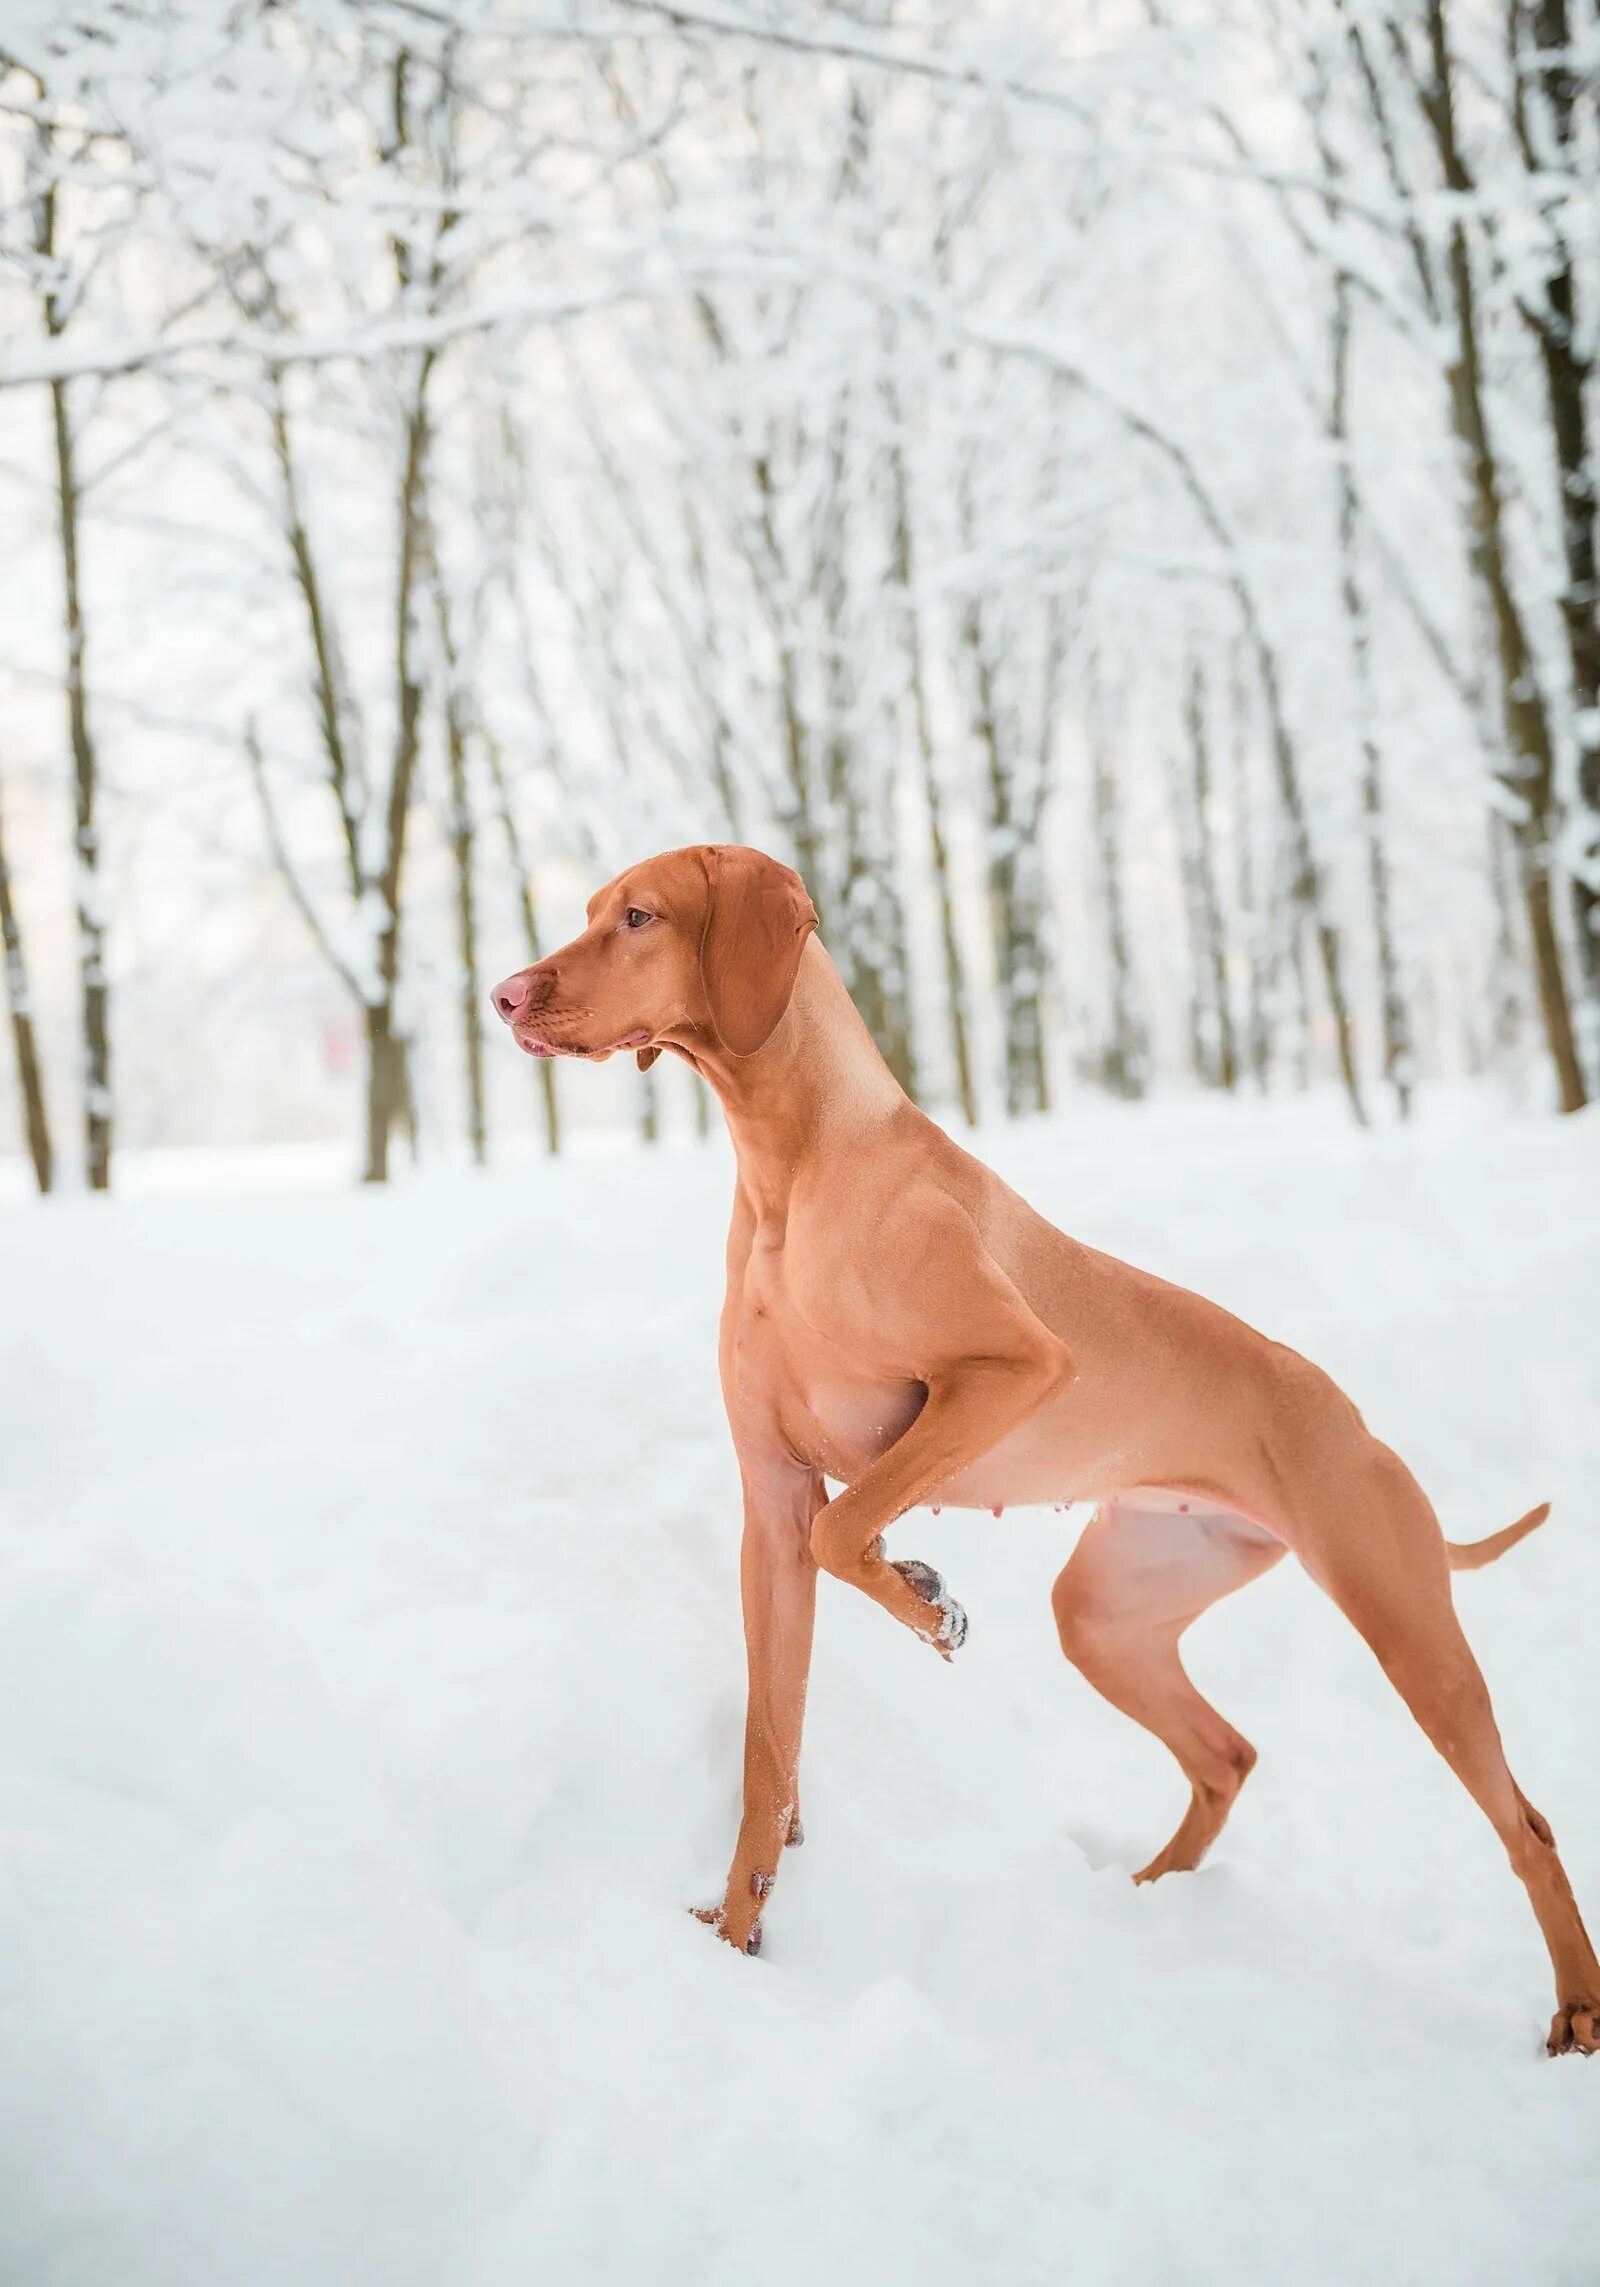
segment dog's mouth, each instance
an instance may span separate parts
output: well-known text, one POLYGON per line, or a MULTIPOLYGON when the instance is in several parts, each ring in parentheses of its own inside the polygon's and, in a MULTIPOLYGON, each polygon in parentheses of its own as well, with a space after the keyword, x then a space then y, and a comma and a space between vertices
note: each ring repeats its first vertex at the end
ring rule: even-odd
POLYGON ((542 1037, 527 1026, 512 1024, 513 1037, 524 1053, 542 1059, 565 1057, 597 1062, 603 1061, 619 1051, 638 1048, 647 1044, 651 1037, 648 1028, 636 1028, 615 1041, 602 1046, 590 1046, 576 1039, 552 1040, 542 1037))

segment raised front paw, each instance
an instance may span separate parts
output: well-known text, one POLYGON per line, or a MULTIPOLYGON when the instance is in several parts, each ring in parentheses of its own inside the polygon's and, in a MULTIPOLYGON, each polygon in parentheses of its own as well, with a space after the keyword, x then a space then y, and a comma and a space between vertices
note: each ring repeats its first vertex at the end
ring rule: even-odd
POLYGON ((930 1625, 918 1625, 917 1632, 924 1635, 947 1660, 965 1642, 968 1625, 966 1611, 947 1589, 940 1574, 924 1561, 914 1560, 893 1560, 892 1569, 898 1572, 921 1601, 930 1608, 930 1625), (937 1623, 931 1621, 935 1612, 938 1616, 937 1623))

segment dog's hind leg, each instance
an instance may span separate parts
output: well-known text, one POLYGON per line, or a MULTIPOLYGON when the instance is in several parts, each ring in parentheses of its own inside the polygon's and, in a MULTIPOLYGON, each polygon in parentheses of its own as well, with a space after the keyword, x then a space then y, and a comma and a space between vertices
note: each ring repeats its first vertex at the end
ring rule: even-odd
POLYGON ((1492 1823, 1529 1897, 1550 1954, 1558 2004, 1547 2044, 1550 2053, 1600 2051, 1600 1969, 1547 1822, 1522 1793, 1509 1770, 1484 1679, 1454 1611, 1446 1549, 1430 1506, 1411 1474, 1387 1448, 1374 1444, 1354 1481, 1341 1493, 1338 1517, 1296 1519, 1293 1544, 1307 1570, 1359 1630, 1424 1732, 1492 1823))
POLYGON ((1147 1509, 1120 1499, 1098 1509, 1053 1588, 1053 1604, 1063 1651, 1110 1703, 1152 1732, 1175 1756, 1191 1787, 1191 1801, 1181 1823, 1165 1847, 1134 1878, 1141 1882, 1195 1867, 1217 1835, 1256 1759, 1253 1747, 1196 1691, 1183 1666, 1177 1645, 1186 1628, 1210 1606, 1271 1568, 1286 1553, 1282 1544, 1259 1527, 1228 1511, 1147 1509))

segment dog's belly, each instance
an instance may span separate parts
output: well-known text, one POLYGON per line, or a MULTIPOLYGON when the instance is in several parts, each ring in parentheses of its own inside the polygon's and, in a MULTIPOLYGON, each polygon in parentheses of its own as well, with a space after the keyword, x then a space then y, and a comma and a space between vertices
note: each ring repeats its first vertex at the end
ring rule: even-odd
POLYGON ((1102 1504, 1118 1499, 1150 1512, 1227 1512, 1263 1522, 1262 1507, 1244 1478, 1226 1465, 1227 1455, 1206 1432, 1113 1401, 1110 1394, 1076 1388, 1063 1394, 958 1470, 930 1497, 944 1507, 998 1510, 1014 1506, 1102 1504))
MULTIPOLYGON (((1098 1444, 1081 1421, 1049 1406, 936 1487, 927 1498, 938 1506, 977 1510, 1125 1501, 1148 1513, 1234 1513, 1264 1524, 1252 1505, 1201 1467, 1153 1471, 1153 1456, 1140 1439, 1098 1444)), ((871 1385, 815 1379, 807 1388, 796 1450, 837 1483, 851 1484, 913 1423, 926 1399, 921 1384, 871 1385)))
MULTIPOLYGON (((984 1509, 1105 1499, 1126 1487, 1137 1471, 1132 1455, 1094 1456, 1080 1449, 1082 1434, 1063 1436, 1063 1424, 1049 1409, 1044 1416, 1020 1426, 933 1491, 928 1498, 942 1506, 984 1509)), ((920 1383, 871 1384, 818 1370, 797 1380, 783 1419, 790 1449, 836 1483, 851 1485, 918 1419, 927 1395, 920 1383)))
POLYGON ((1097 1452, 1084 1434, 1082 1419, 1063 1418, 1057 1408, 1050 1406, 1003 1437, 987 1452, 961 1468, 930 1497, 943 1506, 998 1510, 1010 1506, 1055 1505, 1106 1499, 1140 1473, 1139 1460, 1132 1452, 1097 1452))

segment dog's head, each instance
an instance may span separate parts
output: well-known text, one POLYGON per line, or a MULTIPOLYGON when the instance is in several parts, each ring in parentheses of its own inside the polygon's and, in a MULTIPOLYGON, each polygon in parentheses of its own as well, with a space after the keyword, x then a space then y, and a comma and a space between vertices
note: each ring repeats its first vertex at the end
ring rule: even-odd
POLYGON ((665 1036, 689 1035, 742 1058, 764 1045, 788 1007, 806 937, 816 926, 816 914, 797 874, 759 851, 738 846, 701 845, 660 854, 628 869, 589 900, 587 928, 565 948, 497 984, 490 999, 524 1051, 535 1056, 569 1055, 600 1062, 619 1049, 635 1049, 642 1070, 655 1060, 665 1036))

